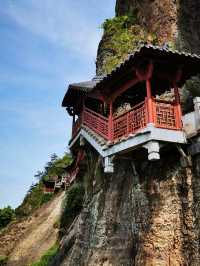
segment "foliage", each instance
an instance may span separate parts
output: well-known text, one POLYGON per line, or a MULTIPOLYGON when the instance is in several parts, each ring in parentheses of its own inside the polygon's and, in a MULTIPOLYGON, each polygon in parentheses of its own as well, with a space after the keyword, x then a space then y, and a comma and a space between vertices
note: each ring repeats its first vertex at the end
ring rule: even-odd
POLYGON ((84 193, 84 188, 82 184, 75 184, 71 186, 67 192, 66 195, 65 199, 63 203, 63 213, 62 215, 60 224, 61 228, 64 228, 69 226, 77 215, 79 214, 81 210, 83 205, 84 193))
POLYGON ((51 179, 52 176, 60 176, 64 173, 65 169, 65 168, 71 161, 71 157, 69 154, 65 154, 62 158, 59 158, 56 154, 52 154, 51 156, 51 160, 48 162, 46 164, 43 171, 38 171, 35 175, 38 181, 39 180, 36 184, 32 184, 25 197, 22 203, 16 210, 16 214, 18 217, 22 217, 27 216, 33 212, 31 211, 33 211, 40 207, 45 203, 52 199, 53 195, 51 194, 44 194, 43 191, 43 181, 51 179))
POLYGON ((41 258, 39 261, 32 264, 29 266, 48 266, 49 264, 53 259, 57 253, 58 251, 58 244, 54 244, 41 258))
POLYGON ((15 211, 9 206, 6 207, 2 209, 0 209, 0 229, 1 229, 9 224, 15 217, 15 211))
POLYGON ((137 14, 130 16, 121 16, 115 17, 111 19, 108 19, 101 25, 104 30, 103 45, 102 49, 105 51, 109 51, 109 56, 106 57, 103 63, 103 67, 102 71, 105 73, 111 72, 113 68, 123 60, 125 59, 128 53, 133 52, 140 44, 144 43, 148 43, 157 44, 158 42, 156 34, 147 32, 147 30, 138 23, 137 14))
POLYGON ((106 19, 104 23, 103 22, 102 27, 107 34, 110 34, 114 32, 114 33, 120 29, 125 29, 129 28, 132 24, 136 24, 137 22, 137 16, 135 15, 131 15, 133 16, 118 16, 110 19, 106 19))
POLYGON ((33 212, 35 210, 40 207, 45 203, 51 200, 53 196, 53 194, 44 194, 43 191, 43 186, 41 180, 39 183, 33 184, 32 184, 25 197, 22 204, 17 208, 16 208, 15 212, 17 217, 22 217, 27 216, 33 212))
POLYGON ((65 168, 70 164, 72 159, 70 155, 66 153, 62 158, 59 158, 56 154, 52 154, 51 156, 51 160, 48 162, 47 163, 45 167, 43 172, 40 172, 40 180, 48 180, 53 176, 60 176, 65 172, 65 168))
POLYGON ((200 76, 194 76, 192 77, 188 80, 186 82, 184 86, 184 88, 188 90, 194 97, 196 96, 200 96, 199 90, 200 86, 200 76))
POLYGON ((7 265, 8 257, 6 256, 0 255, 0 266, 4 266, 7 265))

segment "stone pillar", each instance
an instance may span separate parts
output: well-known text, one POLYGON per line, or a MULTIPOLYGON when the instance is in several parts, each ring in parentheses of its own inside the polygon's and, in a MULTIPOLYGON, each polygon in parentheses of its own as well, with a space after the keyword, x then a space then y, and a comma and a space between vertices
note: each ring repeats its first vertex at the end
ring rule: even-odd
POLYGON ((114 165, 111 157, 105 157, 104 162, 104 172, 107 173, 113 173, 114 171, 114 165))
POLYGON ((194 106, 195 122, 195 127, 197 131, 200 130, 200 97, 195 97, 193 100, 194 106))
POLYGON ((158 160, 160 159, 160 155, 159 150, 160 150, 160 146, 158 141, 150 141, 142 147, 146 148, 148 151, 148 160, 153 161, 158 160))

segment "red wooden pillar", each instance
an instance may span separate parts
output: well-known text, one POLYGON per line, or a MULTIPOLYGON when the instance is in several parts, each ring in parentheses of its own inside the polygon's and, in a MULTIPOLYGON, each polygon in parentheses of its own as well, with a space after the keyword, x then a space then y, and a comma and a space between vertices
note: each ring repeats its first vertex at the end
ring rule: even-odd
POLYGON ((72 138, 74 136, 74 132, 75 122, 75 115, 73 111, 72 125, 72 138))
POLYGON ((108 137, 110 141, 113 141, 113 104, 111 101, 109 104, 109 113, 108 128, 108 137))
POLYGON ((178 87, 176 83, 174 82, 173 86, 174 88, 175 101, 176 109, 176 121, 177 119, 176 124, 177 128, 180 129, 182 128, 182 112, 181 108, 180 97, 178 87))
POLYGON ((148 117, 148 123, 154 123, 153 107, 153 103, 151 89, 151 83, 150 79, 147 79, 146 82, 147 99, 147 103, 148 117))

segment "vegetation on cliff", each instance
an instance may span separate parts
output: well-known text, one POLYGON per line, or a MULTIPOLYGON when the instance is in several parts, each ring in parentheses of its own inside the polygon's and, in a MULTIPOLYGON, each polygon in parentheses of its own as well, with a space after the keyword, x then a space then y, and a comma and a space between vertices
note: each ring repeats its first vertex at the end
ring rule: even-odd
POLYGON ((71 156, 69 154, 65 154, 62 158, 59 158, 56 154, 52 154, 49 162, 47 162, 43 170, 44 171, 38 171, 35 175, 35 179, 36 177, 39 181, 34 184, 31 185, 22 203, 15 211, 17 217, 22 217, 30 215, 33 211, 40 207, 45 203, 52 199, 53 195, 51 194, 44 194, 43 191, 43 183, 44 179, 46 181, 50 179, 54 176, 61 176, 65 171, 65 167, 66 167, 70 164, 71 160, 71 156))
POLYGON ((58 245, 57 243, 55 244, 46 252, 45 253, 40 259, 40 260, 30 265, 31 266, 48 266, 49 264, 53 259, 57 253, 58 251, 58 245))
POLYGON ((4 228, 6 226, 13 220, 14 220, 15 216, 15 211, 9 206, 6 207, 1 209, 0 210, 0 229, 4 228))
POLYGON ((146 28, 140 25, 137 16, 137 12, 130 14, 132 15, 121 16, 115 17, 111 19, 107 19, 102 25, 103 31, 104 29, 104 34, 101 42, 100 42, 97 61, 97 73, 99 69, 102 75, 103 74, 111 72, 114 67, 115 67, 122 61, 126 58, 128 54, 134 51, 140 44, 144 43, 148 43, 157 44, 157 38, 155 33, 148 32, 146 28))
POLYGON ((83 206, 84 194, 84 187, 83 185, 79 183, 76 183, 70 187, 66 193, 66 195, 65 199, 63 203, 63 211, 60 223, 60 227, 62 230, 60 231, 65 231, 65 228, 68 228, 75 218, 80 212, 83 206))

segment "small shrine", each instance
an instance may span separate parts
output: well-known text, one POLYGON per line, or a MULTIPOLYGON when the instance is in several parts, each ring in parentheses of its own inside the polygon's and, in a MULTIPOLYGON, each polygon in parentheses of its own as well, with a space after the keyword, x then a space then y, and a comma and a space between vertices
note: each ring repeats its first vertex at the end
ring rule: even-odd
POLYGON ((118 66, 109 74, 105 76, 97 77, 89 81, 78 83, 70 84, 66 94, 63 100, 62 105, 72 117, 72 137, 69 143, 70 148, 75 154, 84 142, 88 142, 102 157, 104 161, 104 171, 111 174, 114 170, 113 158, 118 154, 124 154, 128 152, 142 148, 146 149, 148 154, 148 160, 160 160, 160 149, 167 144, 171 143, 186 144, 187 140, 182 121, 182 112, 180 100, 179 89, 184 85, 185 81, 199 72, 200 68, 200 57, 196 55, 171 50, 160 47, 149 45, 144 45, 132 54, 130 54, 124 62, 118 66), (163 96, 167 91, 173 91, 173 96, 166 100, 163 96))

